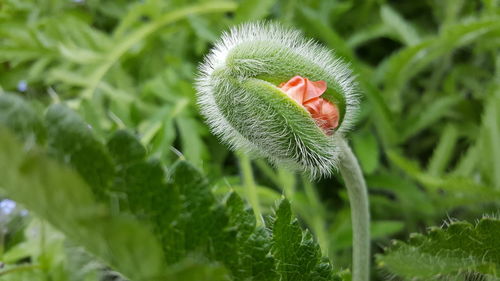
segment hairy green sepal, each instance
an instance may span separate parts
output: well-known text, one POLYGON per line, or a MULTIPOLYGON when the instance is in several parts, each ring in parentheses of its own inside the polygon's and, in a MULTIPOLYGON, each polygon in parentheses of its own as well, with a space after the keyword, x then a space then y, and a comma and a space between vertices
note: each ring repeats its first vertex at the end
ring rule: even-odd
POLYGON ((264 148, 270 154, 278 155, 279 161, 294 165, 290 159, 294 159, 298 163, 306 165, 313 164, 313 158, 331 159, 332 144, 331 139, 319 128, 306 110, 273 84, 263 80, 254 78, 238 79, 225 75, 223 83, 218 84, 221 89, 215 91, 214 98, 219 108, 231 126, 245 138, 251 140, 253 144, 264 148), (304 147, 308 148, 304 154, 304 147))
POLYGON ((327 90, 321 97, 333 103, 338 107, 340 114, 339 124, 342 123, 346 110, 346 102, 345 97, 341 94, 343 91, 340 85, 330 73, 313 62, 289 49, 283 48, 282 46, 268 42, 255 41, 242 44, 235 47, 228 56, 226 63, 228 67, 232 72, 231 74, 235 77, 245 76, 249 75, 253 77, 267 81, 277 86, 281 83, 285 82, 295 76, 305 77, 313 81, 324 80, 327 84, 327 90))

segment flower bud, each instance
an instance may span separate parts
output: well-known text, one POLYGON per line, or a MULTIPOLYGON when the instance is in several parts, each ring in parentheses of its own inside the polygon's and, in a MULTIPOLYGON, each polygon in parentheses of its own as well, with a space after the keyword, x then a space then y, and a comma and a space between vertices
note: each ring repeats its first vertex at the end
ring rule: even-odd
POLYGON ((300 32, 286 29, 276 24, 252 23, 239 26, 224 34, 207 56, 201 66, 197 84, 198 100, 201 110, 213 132, 234 149, 241 149, 253 154, 266 157, 276 164, 282 164, 309 173, 312 177, 328 175, 332 172, 338 157, 338 138, 351 127, 357 106, 357 99, 354 93, 354 83, 349 69, 327 49, 310 40, 304 39, 300 32))

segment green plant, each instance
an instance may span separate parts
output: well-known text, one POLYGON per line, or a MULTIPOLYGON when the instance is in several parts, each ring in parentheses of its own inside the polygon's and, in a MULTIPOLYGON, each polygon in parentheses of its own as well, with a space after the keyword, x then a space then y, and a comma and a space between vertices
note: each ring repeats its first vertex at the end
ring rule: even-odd
MULTIPOLYGON (((264 218, 272 216, 278 199, 287 198, 297 227, 308 231, 340 276, 348 281, 352 264, 352 225, 349 199, 342 176, 335 172, 331 177, 313 180, 279 165, 274 166, 262 159, 251 159, 240 151, 233 153, 215 137, 204 123, 197 105, 195 87, 197 67, 224 31, 245 22, 269 20, 300 32, 331 50, 353 70, 362 99, 356 124, 349 133, 350 143, 366 180, 370 204, 372 257, 381 257, 392 239, 405 240, 412 233, 425 233, 426 227, 451 220, 474 222, 486 214, 497 214, 499 209, 500 157, 497 143, 500 136, 499 55, 500 13, 498 0, 361 1, 353 0, 236 0, 232 1, 184 0, 107 1, 103 0, 2 0, 0 7, 0 119, 22 154, 36 151, 51 163, 80 177, 92 177, 85 184, 93 198, 91 210, 97 209, 135 225, 155 240, 152 251, 163 253, 164 241, 175 241, 167 237, 162 238, 145 217, 147 212, 140 200, 128 202, 128 195, 115 186, 114 178, 127 178, 128 186, 142 196, 140 185, 155 190, 166 185, 157 179, 166 177, 179 160, 186 161, 205 178, 215 202, 225 202, 231 191, 258 208, 264 218), (91 129, 91 139, 83 131, 71 138, 64 130, 46 130, 49 107, 51 122, 61 117, 53 104, 63 104, 91 129), (126 161, 137 164, 136 168, 117 169, 126 161), (134 161, 118 156, 121 151, 130 152, 134 161), (75 158, 70 157, 52 146, 60 147, 75 158), (123 143, 141 145, 119 145, 121 139, 132 139, 123 143), (49 136, 60 131, 61 137, 49 136)), ((6 178, 0 178, 0 280, 121 280, 117 267, 87 250, 70 236, 7 193, 6 178), (9 213, 1 209, 3 202, 17 202, 16 211, 9 213), (36 229, 45 229, 46 247, 41 247, 42 236, 30 235, 36 229), (24 256, 10 259, 16 252, 24 256)), ((222 263, 192 255, 177 263, 169 263, 166 275, 176 280, 216 279, 230 272, 222 263)), ((402 280, 422 279, 415 263, 409 271, 387 264, 383 269, 372 266, 371 280, 386 280, 388 274, 402 280)), ((441 272, 443 278, 473 280, 499 277, 465 266, 462 271, 441 272)), ((440 265, 433 253, 421 251, 431 264, 440 265)), ((465 265, 458 254, 455 265, 465 265)), ((271 226, 267 219, 256 227, 271 226)), ((417 251, 412 241, 407 248, 417 251)))
POLYGON ((474 225, 461 221, 450 221, 445 228, 431 228, 427 234, 412 234, 408 243, 396 241, 386 250, 385 255, 378 255, 377 260, 381 267, 395 275, 416 280, 467 280, 475 278, 479 280, 497 280, 500 264, 500 247, 498 236, 500 229, 500 221, 495 218, 484 217, 474 225))
MULTIPOLYGON (((46 134, 44 138, 37 138, 37 143, 46 143, 46 150, 33 143, 32 138, 24 136, 28 148, 4 128, 1 132, 1 151, 0 155, 2 186, 6 194, 52 224, 70 239, 128 278, 135 280, 175 280, 190 270, 200 270, 203 277, 212 280, 244 280, 248 279, 265 280, 337 280, 328 261, 321 258, 321 252, 308 232, 303 232, 292 217, 289 203, 284 199, 276 208, 276 215, 268 218, 266 225, 257 226, 252 213, 236 193, 230 193, 221 201, 215 199, 210 190, 210 185, 201 173, 188 163, 181 161, 170 167, 168 175, 164 174, 164 168, 158 161, 145 159, 145 150, 135 137, 129 133, 119 130, 111 136, 106 146, 96 139, 92 131, 79 116, 63 105, 54 105, 48 109, 42 127, 46 134)), ((25 117, 24 124, 30 126, 41 122, 31 108, 18 98, 10 95, 0 95, 0 104, 11 109, 4 121, 7 126, 16 126, 11 120, 19 120, 19 116, 25 117)))
MULTIPOLYGON (((365 182, 357 160, 342 135, 352 126, 358 103, 354 93, 354 83, 346 66, 329 51, 311 41, 304 40, 301 34, 295 31, 285 29, 277 24, 249 23, 234 28, 216 43, 200 68, 200 75, 198 84, 199 102, 202 111, 215 134, 232 147, 262 157, 266 157, 278 165, 285 165, 307 173, 313 177, 320 175, 331 175, 338 164, 346 185, 351 205, 353 226, 353 281, 361 281, 369 279, 370 247, 368 198, 365 182)), ((254 201, 254 210, 260 210, 259 203, 254 201)), ((257 220, 260 220, 260 212, 257 212, 257 220)))

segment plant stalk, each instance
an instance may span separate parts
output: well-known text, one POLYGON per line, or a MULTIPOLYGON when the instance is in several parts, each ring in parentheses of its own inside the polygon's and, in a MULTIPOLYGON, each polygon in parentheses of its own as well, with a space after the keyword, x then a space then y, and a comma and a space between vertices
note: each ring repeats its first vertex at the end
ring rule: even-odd
POLYGON ((325 213, 317 192, 312 183, 304 176, 302 179, 305 194, 313 214, 310 219, 310 223, 313 230, 317 238, 319 244, 322 251, 323 256, 330 257, 330 243, 329 238, 327 232, 325 221, 325 213))
POLYGON ((341 148, 341 159, 339 164, 340 168, 340 172, 344 180, 348 193, 350 203, 353 237, 353 250, 352 281, 368 281, 370 272, 370 220, 368 194, 362 171, 356 158, 346 140, 339 141, 341 148))
POLYGON ((245 194, 252 207, 254 214, 256 218, 257 225, 260 226, 264 223, 260 206, 259 198, 258 197, 256 184, 254 179, 253 174, 252 168, 250 160, 246 154, 241 151, 238 155, 242 177, 243 182, 245 190, 245 194))

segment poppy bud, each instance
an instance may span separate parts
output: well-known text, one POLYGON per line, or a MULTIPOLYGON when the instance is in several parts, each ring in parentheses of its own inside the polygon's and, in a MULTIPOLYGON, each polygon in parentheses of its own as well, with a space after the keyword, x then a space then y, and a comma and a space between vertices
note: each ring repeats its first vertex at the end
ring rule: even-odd
POLYGON ((338 155, 338 139, 351 127, 357 108, 357 101, 353 79, 349 69, 327 49, 311 40, 304 39, 300 32, 286 29, 277 24, 251 23, 233 28, 218 41, 200 66, 200 73, 197 84, 199 106, 213 132, 234 149, 241 149, 255 155, 269 158, 272 162, 304 171, 313 177, 329 175, 336 166, 338 155))

